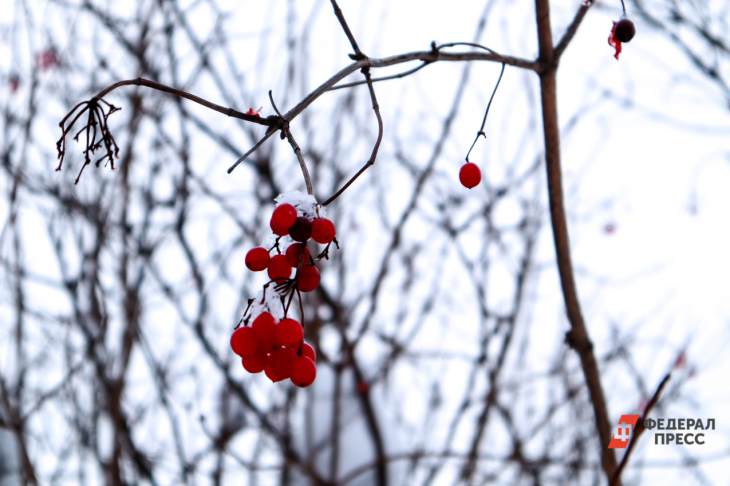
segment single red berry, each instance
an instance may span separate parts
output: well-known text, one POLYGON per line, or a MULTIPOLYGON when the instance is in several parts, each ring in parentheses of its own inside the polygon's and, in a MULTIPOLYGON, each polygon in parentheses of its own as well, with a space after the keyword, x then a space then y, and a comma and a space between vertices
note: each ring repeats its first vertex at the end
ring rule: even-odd
POLYGON ((254 331, 251 327, 243 326, 235 330, 232 334, 230 340, 230 345, 234 353, 242 357, 249 356, 256 352, 258 342, 254 331))
POLYGON ((300 387, 306 387, 312 384, 316 377, 316 365, 310 358, 303 356, 299 356, 293 364, 293 367, 291 373, 291 381, 296 385, 300 387))
POLYGON ((275 342, 276 324, 274 316, 268 312, 262 312, 253 322, 251 327, 255 334, 256 340, 258 344, 257 348, 259 352, 263 352, 265 353, 271 350, 275 342))
POLYGON ((316 363, 317 359, 316 358, 316 352, 314 348, 308 343, 303 341, 302 346, 300 352, 301 356, 307 357, 311 359, 312 361, 316 363))
POLYGON ((303 292, 309 292, 314 290, 319 286, 320 280, 320 273, 316 266, 312 265, 303 265, 297 270, 296 279, 297 288, 303 292))
POLYGON ((275 255, 269 260, 268 273, 270 279, 276 282, 282 282, 289 278, 291 274, 292 268, 286 256, 287 255, 275 255))
POLYGON ((305 264, 309 263, 310 253, 305 244, 301 243, 294 243, 289 246, 286 251, 286 255, 289 263, 292 267, 297 267, 301 264, 305 264))
POLYGON ((297 346, 303 341, 303 329, 300 323, 293 319, 286 318, 281 320, 276 329, 275 344, 283 346, 297 346))
POLYGON ((278 372, 274 365, 270 361, 270 356, 265 366, 264 371, 267 377, 273 382, 278 382, 283 380, 287 378, 287 376, 277 374, 278 372))
POLYGON ((267 268, 269 261, 269 253, 267 249, 262 247, 255 247, 248 251, 245 257, 245 263, 248 269, 252 271, 261 271, 267 268))
POLYGON ((295 352, 291 348, 285 347, 280 347, 273 350, 268 357, 265 369, 267 376, 275 382, 288 378, 291 376, 292 369, 297 357, 295 352))
POLYGON ((301 242, 305 242, 311 237, 312 233, 312 223, 307 219, 303 217, 298 217, 295 223, 290 227, 289 232, 289 236, 296 241, 301 242))
POLYGON ((295 207, 288 203, 284 203, 276 207, 272 214, 270 222, 270 227, 274 233, 280 236, 286 235, 297 219, 297 212, 295 207))
POLYGON ((267 357, 266 354, 260 353, 254 353, 253 355, 247 356, 242 359, 242 364, 245 370, 253 374, 261 372, 265 367, 267 357))
POLYGON ((636 32, 636 30, 633 22, 627 18, 623 18, 616 23, 614 32, 615 38, 619 41, 624 43, 628 42, 632 40, 636 32))
POLYGON ((20 77, 16 74, 11 74, 8 81, 9 83, 9 89, 11 93, 15 93, 18 89, 20 85, 20 77))
POLYGON ((315 218, 312 223, 312 237, 317 243, 326 244, 331 242, 335 236, 335 227, 332 221, 326 218, 315 218))
POLYGON ((479 168, 476 164, 470 162, 466 162, 461 168, 459 173, 459 177, 461 184, 465 187, 470 189, 476 186, 480 183, 481 179, 481 172, 479 168))
POLYGON ((46 70, 52 68, 58 64, 58 57, 54 48, 49 48, 40 53, 38 57, 38 63, 41 70, 46 70))
POLYGON ((361 381, 356 384, 358 393, 363 394, 367 393, 369 389, 369 385, 367 382, 361 381))

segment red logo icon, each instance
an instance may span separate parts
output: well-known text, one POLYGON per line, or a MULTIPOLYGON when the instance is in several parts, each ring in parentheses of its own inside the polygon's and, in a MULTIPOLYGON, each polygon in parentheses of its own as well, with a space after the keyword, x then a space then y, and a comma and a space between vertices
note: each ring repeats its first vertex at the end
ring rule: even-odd
POLYGON ((622 449, 627 447, 632 434, 639 419, 639 415, 621 415, 618 425, 613 434, 608 446, 609 450, 615 448, 622 449))

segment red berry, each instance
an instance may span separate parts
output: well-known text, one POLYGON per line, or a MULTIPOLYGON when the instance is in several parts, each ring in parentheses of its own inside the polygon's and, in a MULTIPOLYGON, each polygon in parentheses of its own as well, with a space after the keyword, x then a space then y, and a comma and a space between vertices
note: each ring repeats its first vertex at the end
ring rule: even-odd
POLYGON ((268 273, 270 279, 276 282, 282 282, 289 278, 291 274, 292 268, 286 256, 287 255, 275 255, 269 260, 268 273))
POLYGON ((267 364, 265 366, 264 371, 266 375, 272 382, 276 382, 281 381, 288 377, 281 375, 277 374, 277 370, 274 367, 272 363, 267 360, 267 364))
POLYGON ((290 348, 284 347, 280 347, 271 352, 267 360, 265 368, 265 372, 270 379, 274 382, 280 381, 291 376, 293 366, 297 358, 295 352, 290 348))
POLYGON ((461 184, 465 187, 470 189, 476 186, 480 183, 481 179, 481 172, 479 168, 476 164, 470 162, 466 162, 461 168, 459 173, 459 177, 461 184))
POLYGON ((258 344, 257 349, 261 352, 269 352, 273 346, 275 342, 276 324, 273 315, 268 312, 262 312, 253 322, 251 327, 253 330, 258 344))
POLYGON ((295 223, 290 227, 289 232, 289 236, 296 241, 301 242, 305 242, 311 237, 312 233, 312 223, 307 219, 303 217, 298 217, 295 223))
POLYGON ((276 329, 275 341, 277 345, 286 346, 295 346, 302 342, 303 338, 303 329, 300 323, 293 319, 286 318, 281 320, 276 329))
POLYGON ((369 389, 369 385, 367 382, 361 381, 357 383, 357 389, 358 393, 363 394, 367 393, 369 389))
POLYGON ((243 326, 235 330, 232 334, 230 340, 230 345, 234 353, 242 357, 251 355, 255 353, 257 348, 257 338, 254 331, 251 327, 243 326))
POLYGON ((297 219, 297 212, 295 207, 290 204, 285 203, 276 207, 271 217, 270 226, 274 233, 280 236, 286 235, 291 227, 297 219))
POLYGON ((289 246, 286 251, 286 255, 289 263, 292 267, 297 267, 301 264, 305 264, 309 262, 310 252, 303 243, 294 243, 289 246))
POLYGON ((312 238, 317 242, 323 244, 331 243, 335 236, 335 226, 331 220, 324 218, 315 218, 312 223, 312 238))
POLYGON ((267 268, 269 261, 269 251, 262 247, 255 247, 248 251, 245 257, 245 263, 248 269, 252 271, 261 271, 267 268))
POLYGON ((297 270, 296 280, 297 288, 303 292, 309 292, 314 290, 319 286, 320 280, 320 273, 316 266, 312 265, 303 265, 297 270))
POLYGON ((312 361, 316 363, 316 353, 315 349, 308 343, 304 342, 303 341, 300 354, 302 356, 310 358, 312 361))
POLYGON ((634 36, 636 31, 633 22, 627 18, 623 18, 616 23, 615 28, 614 34, 616 39, 621 42, 625 43, 631 41, 634 36))
POLYGON ((295 360, 291 373, 291 381, 296 385, 300 387, 306 387, 312 384, 316 377, 316 365, 309 357, 301 356, 295 360))
POLYGON ((242 358, 242 364, 245 370, 253 374, 261 372, 265 367, 267 357, 266 354, 260 353, 256 353, 242 358))

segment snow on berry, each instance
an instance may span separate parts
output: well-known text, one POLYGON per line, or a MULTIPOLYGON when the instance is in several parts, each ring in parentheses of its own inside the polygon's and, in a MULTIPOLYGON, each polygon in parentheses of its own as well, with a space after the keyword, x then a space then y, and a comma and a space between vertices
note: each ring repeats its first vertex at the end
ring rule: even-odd
POLYGON ((281 300, 282 295, 277 292, 275 288, 269 287, 258 292, 249 309, 249 315, 256 317, 263 313, 268 313, 277 319, 284 317, 284 309, 281 300))
POLYGON ((318 213, 323 213, 323 209, 320 207, 318 211, 316 199, 312 195, 299 191, 291 191, 289 192, 283 193, 276 197, 275 201, 278 205, 285 204, 289 204, 295 207, 299 215, 311 219, 317 217, 318 213))

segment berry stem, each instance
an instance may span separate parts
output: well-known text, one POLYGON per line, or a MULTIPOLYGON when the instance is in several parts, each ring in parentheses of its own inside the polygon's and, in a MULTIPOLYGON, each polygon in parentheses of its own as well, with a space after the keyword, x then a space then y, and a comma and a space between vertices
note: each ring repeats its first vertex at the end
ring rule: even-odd
POLYGON ((489 111, 494 98, 503 76, 506 64, 504 62, 501 64, 501 68, 499 76, 489 100, 485 111, 481 125, 478 131, 472 144, 467 153, 465 158, 466 162, 469 162, 469 156, 477 142, 480 136, 484 137, 486 140, 486 135, 484 129, 489 111))

